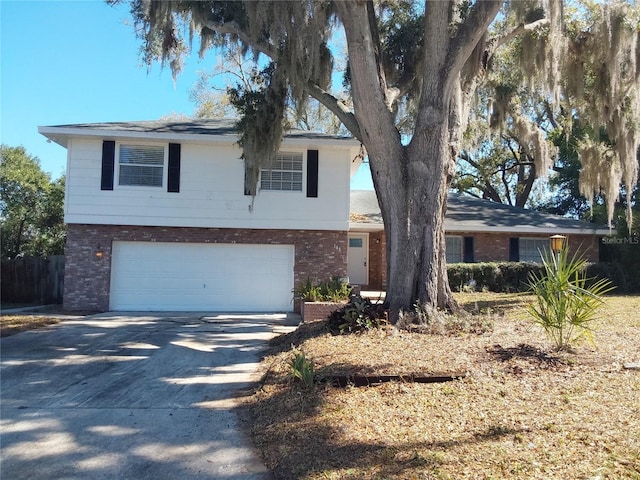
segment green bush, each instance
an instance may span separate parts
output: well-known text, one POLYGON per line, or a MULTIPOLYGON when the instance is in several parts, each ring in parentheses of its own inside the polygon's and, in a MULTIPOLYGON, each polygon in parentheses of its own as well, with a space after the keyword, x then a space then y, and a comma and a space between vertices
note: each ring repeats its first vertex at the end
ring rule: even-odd
POLYGON ((386 318, 383 304, 373 304, 369 299, 358 296, 354 296, 345 306, 333 312, 329 317, 327 324, 329 330, 333 335, 359 332, 376 328, 386 323, 386 318))
MULTIPOLYGON (((453 291, 489 291, 502 293, 521 292, 529 291, 528 277, 532 274, 541 275, 544 271, 544 265, 530 262, 491 262, 489 263, 458 263, 448 265, 448 273, 449 283, 453 291)), ((588 278, 608 278, 616 289, 616 293, 640 293, 640 263, 635 265, 632 255, 628 261, 618 260, 609 262, 591 263, 586 264, 588 278)))
POLYGON ((340 302, 348 300, 351 293, 352 288, 345 282, 341 278, 333 275, 331 278, 315 283, 309 278, 297 287, 294 292, 295 298, 305 302, 340 302))
POLYGON ((607 278, 598 279, 587 277, 587 262, 576 254, 570 260, 566 248, 556 256, 552 254, 543 254, 544 273, 538 274, 532 273, 529 283, 531 292, 536 296, 535 302, 528 305, 527 310, 531 317, 533 322, 541 326, 559 350, 565 349, 583 337, 592 340, 592 332, 591 323, 596 317, 596 311, 603 303, 601 296, 612 290, 611 282, 607 278))
POLYGON ((530 262, 493 262, 489 263, 460 263, 448 265, 448 273, 449 283, 453 291, 470 291, 515 292, 524 292, 528 290, 528 278, 531 273, 539 273, 543 271, 543 265, 530 262))
POLYGON ((602 262, 590 268, 595 272, 610 279, 616 285, 618 293, 640 293, 640 239, 636 236, 622 237, 621 242, 611 242, 601 244, 600 249, 601 258, 602 262))
POLYGON ((640 282, 638 278, 634 279, 630 271, 618 262, 599 262, 601 263, 589 264, 586 268, 587 276, 590 278, 606 278, 610 280, 613 286, 615 286, 617 293, 629 293, 640 292, 640 282))

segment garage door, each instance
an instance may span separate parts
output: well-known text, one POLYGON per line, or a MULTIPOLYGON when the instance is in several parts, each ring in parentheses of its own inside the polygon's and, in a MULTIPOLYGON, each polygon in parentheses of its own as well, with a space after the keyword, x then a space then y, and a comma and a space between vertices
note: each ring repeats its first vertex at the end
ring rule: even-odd
POLYGON ((113 242, 110 302, 110 310, 161 311, 193 311, 198 310, 247 312, 254 311, 275 312, 292 310, 294 245, 190 244, 186 243, 136 242, 113 242))

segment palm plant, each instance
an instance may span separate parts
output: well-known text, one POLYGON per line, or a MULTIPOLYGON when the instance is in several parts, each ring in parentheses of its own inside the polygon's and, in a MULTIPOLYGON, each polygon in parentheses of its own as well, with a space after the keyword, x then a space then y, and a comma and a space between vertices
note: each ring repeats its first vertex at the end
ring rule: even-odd
POLYGON ((542 254, 544 270, 540 275, 534 273, 530 274, 529 287, 536 298, 535 302, 528 305, 527 310, 535 324, 540 325, 559 350, 566 349, 583 338, 593 342, 593 332, 592 323, 596 318, 596 311, 604 302, 601 297, 615 288, 608 279, 588 278, 586 274, 586 262, 577 252, 573 257, 569 258, 566 246, 557 255, 547 252, 542 254))

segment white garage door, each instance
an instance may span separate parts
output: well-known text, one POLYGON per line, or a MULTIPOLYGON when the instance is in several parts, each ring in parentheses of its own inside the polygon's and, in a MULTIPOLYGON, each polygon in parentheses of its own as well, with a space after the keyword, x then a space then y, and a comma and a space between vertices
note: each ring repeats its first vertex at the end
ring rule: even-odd
POLYGON ((257 245, 142 242, 113 242, 110 301, 110 310, 161 311, 194 311, 198 310, 247 312, 256 311, 272 312, 292 310, 294 249, 293 245, 257 245))

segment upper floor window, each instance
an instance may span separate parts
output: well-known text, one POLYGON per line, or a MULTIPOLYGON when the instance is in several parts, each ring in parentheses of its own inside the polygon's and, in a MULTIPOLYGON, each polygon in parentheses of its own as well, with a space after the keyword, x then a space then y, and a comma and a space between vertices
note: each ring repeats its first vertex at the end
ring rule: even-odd
POLYGON ((459 263, 463 262, 463 237, 459 236, 445 236, 446 248, 446 261, 448 264, 453 263, 459 263))
POLYGON ((119 147, 119 186, 141 186, 162 187, 164 174, 165 150, 164 146, 146 145, 121 144, 119 147))
POLYGON ((268 168, 262 168, 260 174, 260 186, 261 190, 294 191, 302 191, 303 169, 303 157, 302 153, 288 152, 279 152, 276 157, 272 165, 268 168))
POLYGON ((549 250, 549 240, 545 238, 519 238, 519 260, 522 261, 541 263, 542 259, 541 252, 543 253, 549 250))

